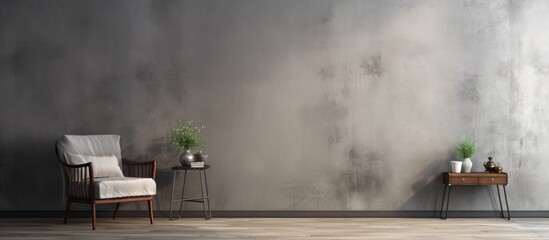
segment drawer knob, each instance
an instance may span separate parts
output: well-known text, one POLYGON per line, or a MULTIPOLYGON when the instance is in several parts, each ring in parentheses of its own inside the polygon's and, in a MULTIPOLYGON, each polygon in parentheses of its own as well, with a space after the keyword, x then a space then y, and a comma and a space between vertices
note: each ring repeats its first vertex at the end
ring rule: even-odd
POLYGON ((465 178, 461 178, 462 182, 465 182, 465 178))
POLYGON ((491 178, 492 183, 494 181, 496 180, 493 178, 491 178))

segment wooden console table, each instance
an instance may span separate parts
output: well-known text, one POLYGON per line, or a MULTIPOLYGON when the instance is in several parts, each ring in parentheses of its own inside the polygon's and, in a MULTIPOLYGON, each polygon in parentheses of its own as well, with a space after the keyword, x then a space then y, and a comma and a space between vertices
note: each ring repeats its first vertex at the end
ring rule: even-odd
POLYGON ((444 189, 440 213, 440 219, 446 219, 448 211, 448 204, 449 206, 451 188, 453 185, 458 186, 466 186, 495 185, 497 189, 501 212, 501 217, 505 218, 499 187, 501 185, 503 189, 507 211, 507 219, 511 220, 505 186, 508 184, 508 174, 504 172, 500 173, 488 173, 484 172, 466 173, 455 173, 443 172, 443 177, 444 189), (446 200, 446 209, 443 217, 443 211, 445 202, 445 198, 446 200), (448 189, 448 193, 446 198, 446 189, 448 189))

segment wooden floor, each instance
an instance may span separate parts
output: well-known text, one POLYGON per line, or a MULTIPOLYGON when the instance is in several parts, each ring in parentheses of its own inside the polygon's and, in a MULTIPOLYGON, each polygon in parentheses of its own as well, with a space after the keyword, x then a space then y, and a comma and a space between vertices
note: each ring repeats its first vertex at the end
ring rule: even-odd
POLYGON ((510 221, 492 218, 459 218, 446 220, 423 218, 215 218, 210 220, 185 218, 173 221, 163 218, 156 219, 154 226, 149 224, 146 218, 122 218, 115 220, 102 218, 98 219, 97 231, 92 231, 89 219, 81 218, 70 219, 67 225, 62 225, 62 219, 26 219, 10 218, 0 220, 0 239, 76 239, 80 240, 91 239, 325 239, 476 239, 549 239, 549 219, 514 219, 510 221))

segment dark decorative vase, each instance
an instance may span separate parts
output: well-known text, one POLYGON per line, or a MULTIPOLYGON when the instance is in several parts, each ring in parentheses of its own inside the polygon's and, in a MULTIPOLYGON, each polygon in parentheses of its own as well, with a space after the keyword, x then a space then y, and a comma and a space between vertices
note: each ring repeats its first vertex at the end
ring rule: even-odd
POLYGON ((184 153, 181 154, 180 159, 180 163, 183 165, 189 165, 195 160, 194 155, 189 151, 191 150, 185 150, 184 153))
POLYGON ((203 151, 198 151, 200 152, 195 153, 195 160, 201 162, 203 162, 207 160, 208 156, 208 155, 203 153, 203 151))

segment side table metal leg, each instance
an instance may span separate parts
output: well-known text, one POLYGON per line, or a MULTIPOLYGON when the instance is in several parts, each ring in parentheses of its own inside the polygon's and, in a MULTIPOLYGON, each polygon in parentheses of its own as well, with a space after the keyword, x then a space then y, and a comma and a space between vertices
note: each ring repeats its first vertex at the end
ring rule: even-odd
POLYGON ((451 187, 453 186, 449 185, 448 188, 448 195, 447 199, 446 208, 444 219, 448 218, 447 217, 448 210, 450 198, 451 191, 451 187))
POLYGON ((170 205, 169 214, 169 220, 172 220, 172 216, 171 218, 172 212, 172 206, 174 193, 175 187, 176 174, 177 170, 176 172, 174 169, 173 174, 172 188, 171 195, 170 205))
POLYGON ((203 173, 206 170, 201 170, 200 172, 199 170, 200 178, 200 182, 202 198, 203 208, 205 221, 206 220, 208 219, 206 209, 206 200, 204 190, 205 190, 204 188, 203 173))
POLYGON ((447 186, 448 185, 444 184, 444 188, 442 201, 441 206, 440 214, 440 218, 443 219, 443 214, 444 204, 446 193, 447 186))
POLYGON ((208 211, 209 219, 211 219, 212 218, 210 204, 209 194, 208 187, 206 172, 205 168, 204 171, 204 179, 205 183, 206 195, 208 211))
POLYGON ((509 207, 508 201, 506 193, 506 188, 504 184, 503 187, 505 199, 507 209, 508 219, 509 220, 511 219, 509 207))
POLYGON ((181 214, 182 206, 184 201, 183 198, 184 200, 184 195, 186 182, 187 174, 187 170, 184 170, 184 176, 183 181, 182 192, 180 202, 180 206, 178 214, 178 218, 182 217, 181 216, 181 214))
POLYGON ((505 218, 503 209, 501 197, 499 187, 499 185, 496 185, 497 190, 498 194, 498 196, 500 207, 500 214, 502 218, 505 218))

